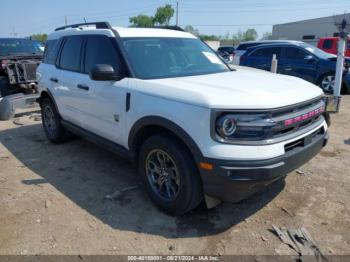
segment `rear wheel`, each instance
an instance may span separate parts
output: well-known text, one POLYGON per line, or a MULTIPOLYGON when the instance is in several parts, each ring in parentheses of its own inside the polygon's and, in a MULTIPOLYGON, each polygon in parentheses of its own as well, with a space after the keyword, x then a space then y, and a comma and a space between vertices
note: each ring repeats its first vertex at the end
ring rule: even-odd
POLYGON ((140 152, 139 163, 139 171, 146 185, 147 192, 152 200, 160 209, 169 214, 174 215, 181 215, 193 209, 199 205, 203 197, 201 182, 196 166, 189 152, 177 141, 173 139, 169 139, 166 135, 156 135, 149 138, 143 145, 140 152))
POLYGON ((65 130, 60 121, 60 117, 58 113, 54 104, 50 98, 44 98, 41 107, 42 122, 43 128, 47 137, 51 142, 56 143, 60 143, 64 142, 67 138, 67 134, 65 130))

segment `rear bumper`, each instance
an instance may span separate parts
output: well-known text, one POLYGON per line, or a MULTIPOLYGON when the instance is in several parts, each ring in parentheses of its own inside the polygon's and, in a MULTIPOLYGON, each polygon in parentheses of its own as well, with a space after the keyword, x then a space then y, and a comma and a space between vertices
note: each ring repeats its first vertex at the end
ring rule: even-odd
POLYGON ((301 145, 294 148, 283 155, 275 158, 264 160, 234 161, 211 159, 205 159, 205 162, 213 163, 214 167, 211 171, 205 170, 201 170, 201 175, 203 182, 205 194, 229 202, 237 202, 259 191, 271 183, 284 177, 289 173, 305 163, 315 156, 327 143, 328 139, 328 135, 326 130, 316 135, 310 135, 303 138, 301 145))

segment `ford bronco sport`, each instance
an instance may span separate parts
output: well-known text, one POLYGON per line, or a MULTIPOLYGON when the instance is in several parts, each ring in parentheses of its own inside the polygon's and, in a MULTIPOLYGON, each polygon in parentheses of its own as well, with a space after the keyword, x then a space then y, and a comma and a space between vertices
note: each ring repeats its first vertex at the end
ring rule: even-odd
POLYGON ((151 199, 165 212, 175 215, 183 214, 195 208, 204 199, 209 203, 218 200, 234 202, 240 201, 275 181, 284 178, 287 174, 315 156, 327 142, 327 126, 324 116, 325 106, 322 89, 296 77, 285 76, 248 68, 231 69, 206 45, 191 34, 182 31, 178 28, 163 29, 157 28, 123 28, 111 27, 106 21, 96 23, 72 25, 56 29, 48 38, 43 62, 38 69, 40 96, 38 100, 41 106, 44 132, 53 143, 60 143, 66 140, 69 133, 74 133, 100 144, 126 158, 138 163, 139 171, 151 199))

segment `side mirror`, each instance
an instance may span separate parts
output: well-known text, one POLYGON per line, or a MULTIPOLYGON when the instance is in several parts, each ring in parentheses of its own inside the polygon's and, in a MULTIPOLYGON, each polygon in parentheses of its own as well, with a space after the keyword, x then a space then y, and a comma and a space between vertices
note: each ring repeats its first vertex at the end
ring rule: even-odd
POLYGON ((316 61, 316 60, 312 55, 309 55, 305 56, 304 60, 305 60, 310 63, 316 61))
POLYGON ((106 64, 98 64, 94 66, 90 72, 90 77, 92 80, 101 81, 118 81, 122 79, 123 77, 119 72, 115 72, 114 68, 110 65, 106 64))

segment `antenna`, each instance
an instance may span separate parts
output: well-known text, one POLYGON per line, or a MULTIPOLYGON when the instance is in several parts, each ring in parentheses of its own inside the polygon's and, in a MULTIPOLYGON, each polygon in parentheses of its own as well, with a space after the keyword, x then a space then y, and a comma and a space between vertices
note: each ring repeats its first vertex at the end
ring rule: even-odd
POLYGON ((85 16, 84 18, 83 18, 85 23, 87 23, 85 16))

